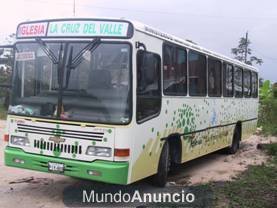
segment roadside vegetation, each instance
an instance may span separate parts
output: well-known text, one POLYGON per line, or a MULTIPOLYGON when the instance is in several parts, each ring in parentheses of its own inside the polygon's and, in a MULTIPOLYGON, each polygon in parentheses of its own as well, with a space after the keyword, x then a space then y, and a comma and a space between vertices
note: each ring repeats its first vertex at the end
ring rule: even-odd
POLYGON ((277 83, 273 84, 271 84, 269 80, 268 80, 264 82, 260 88, 260 96, 259 115, 258 126, 262 128, 262 133, 266 135, 272 135, 277 136, 277 83))
MULTIPOLYGON (((272 143, 270 144, 263 144, 260 146, 261 150, 267 153, 270 157, 269 161, 261 165, 251 166, 244 172, 238 175, 233 181, 227 182, 217 182, 208 184, 214 192, 214 207, 231 207, 229 208, 237 207, 266 208, 276 207, 277 201, 277 143, 272 143)), ((262 133, 266 136, 277 136, 277 84, 272 85, 269 81, 265 81, 260 88, 259 113, 258 127, 262 128, 262 133)))
POLYGON ((266 144, 262 145, 262 151, 264 151, 270 155, 270 160, 266 163, 261 165, 255 166, 249 166, 248 170, 237 176, 235 180, 230 182, 214 183, 209 184, 213 191, 215 195, 215 207, 240 207, 263 208, 270 208, 276 207, 277 199, 277 143, 270 144, 266 144))
MULTIPOLYGON (((277 143, 273 143, 271 144, 263 144, 261 151, 265 151, 270 156, 270 160, 264 164, 256 166, 251 166, 244 172, 237 176, 235 180, 230 182, 214 183, 209 184, 211 187, 215 195, 215 207, 233 207, 270 208, 276 207, 277 201, 277 143)), ((270 135, 277 136, 277 84, 272 85, 269 81, 265 81, 260 88, 260 98, 258 126, 262 129, 262 133, 267 136, 270 135)))
POLYGON ((7 113, 6 109, 2 103, 0 103, 0 120, 5 120, 6 118, 6 111, 7 113))

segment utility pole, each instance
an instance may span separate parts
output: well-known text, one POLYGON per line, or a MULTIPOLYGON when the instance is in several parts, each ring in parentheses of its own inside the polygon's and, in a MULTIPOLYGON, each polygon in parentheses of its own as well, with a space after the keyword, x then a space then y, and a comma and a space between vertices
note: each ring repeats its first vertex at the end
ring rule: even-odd
POLYGON ((245 53, 244 62, 247 63, 247 59, 248 49, 248 30, 246 33, 245 43, 246 41, 245 46, 245 53))
POLYGON ((75 0, 73 0, 73 15, 75 18, 75 0))

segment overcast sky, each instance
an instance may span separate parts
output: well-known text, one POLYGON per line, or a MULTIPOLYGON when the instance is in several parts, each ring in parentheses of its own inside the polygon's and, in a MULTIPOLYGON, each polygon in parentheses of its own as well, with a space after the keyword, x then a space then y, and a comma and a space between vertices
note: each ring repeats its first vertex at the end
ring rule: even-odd
MULTIPOLYGON (((249 33, 249 37, 252 42, 251 48, 254 54, 263 59, 264 64, 259 67, 261 76, 265 79, 270 79, 277 83, 277 0, 271 0, 199 0, 120 0, 76 0, 76 17, 93 17, 97 16, 106 17, 123 17, 127 19, 136 20, 155 27, 163 31, 185 39, 190 39, 202 46, 231 57, 230 49, 236 46, 240 37, 244 35, 247 30, 249 33)), ((3 43, 5 39, 11 33, 15 32, 17 24, 23 21, 39 19, 65 17, 73 17, 73 0, 6 0, 1 2, 0 23, 0 43, 3 43)))

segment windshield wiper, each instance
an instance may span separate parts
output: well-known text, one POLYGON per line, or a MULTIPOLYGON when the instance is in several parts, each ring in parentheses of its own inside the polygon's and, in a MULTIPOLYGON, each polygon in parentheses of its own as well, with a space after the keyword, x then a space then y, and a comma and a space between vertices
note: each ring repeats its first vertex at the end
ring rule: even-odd
POLYGON ((68 63, 66 66, 67 69, 66 76, 65 90, 68 87, 70 75, 71 74, 71 70, 75 69, 78 65, 82 62, 84 53, 85 53, 88 51, 93 52, 99 45, 101 41, 100 38, 97 38, 95 39, 84 47, 81 51, 79 51, 77 55, 73 58, 73 46, 70 47, 70 50, 68 58, 68 63))
POLYGON ((41 48, 50 59, 53 63, 54 64, 58 64, 59 62, 59 61, 53 52, 46 44, 46 43, 39 38, 36 38, 36 42, 40 45, 41 48))
POLYGON ((63 92, 63 84, 64 70, 66 62, 66 59, 65 54, 67 50, 68 44, 65 45, 65 47, 64 49, 62 44, 61 43, 59 52, 58 67, 58 85, 59 89, 58 94, 57 113, 57 118, 60 118, 61 114, 63 111, 63 96, 62 98, 63 92))
POLYGON ((62 98, 63 82, 64 73, 64 69, 66 62, 65 54, 67 50, 67 44, 66 44, 64 49, 63 44, 60 45, 60 47, 58 55, 59 57, 57 58, 52 50, 48 47, 44 41, 39 38, 36 38, 36 42, 38 43, 40 47, 45 53, 53 63, 57 65, 57 69, 58 75, 57 73, 59 91, 58 92, 58 96, 57 111, 56 115, 59 119, 63 110, 62 98))
POLYGON ((69 58, 67 66, 67 68, 72 69, 76 68, 82 61, 84 53, 86 53, 88 51, 92 52, 97 48, 101 41, 100 38, 97 38, 95 39, 84 47, 72 60, 73 48, 73 46, 71 46, 70 51, 69 58))

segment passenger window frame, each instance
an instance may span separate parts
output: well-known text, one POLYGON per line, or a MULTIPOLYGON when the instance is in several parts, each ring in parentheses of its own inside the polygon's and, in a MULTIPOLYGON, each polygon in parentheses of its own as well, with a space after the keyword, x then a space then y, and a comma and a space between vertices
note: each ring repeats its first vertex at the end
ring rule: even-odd
POLYGON ((137 81, 136 82, 136 122, 139 124, 141 124, 147 121, 159 116, 161 111, 162 103, 162 98, 161 79, 161 58, 159 54, 158 53, 142 50, 138 50, 136 56, 136 77, 137 81), (157 112, 154 113, 145 117, 141 118, 138 117, 139 101, 138 87, 139 85, 138 77, 139 61, 139 57, 140 53, 150 53, 154 55, 157 58, 158 62, 158 67, 157 71, 158 75, 158 92, 159 104, 157 112))
POLYGON ((243 98, 244 87, 243 82, 243 68, 236 66, 234 68, 234 78, 233 76, 234 82, 234 97, 237 98, 243 98), (237 71, 240 70, 241 76, 241 90, 240 94, 236 95, 238 94, 236 93, 240 91, 236 91, 236 76, 235 76, 237 71))
POLYGON ((207 56, 204 54, 200 52, 193 50, 189 50, 188 53, 188 61, 187 59, 188 65, 188 84, 189 96, 194 97, 207 97, 208 92, 206 91, 208 91, 207 86, 207 56), (202 74, 206 77, 203 79, 205 82, 203 86, 205 87, 203 91, 205 91, 204 93, 200 94, 192 93, 191 88, 191 78, 190 73, 191 75, 190 70, 191 70, 190 63, 190 57, 191 53, 193 53, 203 57, 205 61, 205 67, 203 67, 204 71, 205 72, 199 74, 202 74))
POLYGON ((243 97, 246 98, 251 98, 252 96, 252 75, 251 70, 245 69, 243 69, 243 97), (246 93, 245 88, 245 74, 247 73, 245 73, 246 71, 249 75, 250 80, 249 81, 250 87, 249 85, 250 93, 249 95, 244 94, 246 93))
MULTIPOLYGON (((167 42, 163 43, 162 54, 163 61, 162 66, 162 71, 163 79, 162 78, 163 85, 163 94, 167 96, 187 96, 188 92, 188 61, 187 59, 188 55, 187 50, 185 47, 181 47, 170 43, 165 43, 167 42), (185 90, 183 91, 166 91, 165 86, 165 81, 168 81, 165 78, 165 48, 167 47, 171 47, 171 56, 170 65, 172 68, 173 64, 176 68, 178 65, 178 56, 180 51, 183 51, 184 53, 184 57, 185 61, 184 68, 181 68, 183 69, 177 71, 175 67, 174 72, 175 70, 174 79, 175 83, 173 84, 177 83, 177 76, 181 74, 185 76, 185 82, 184 86, 185 90)), ((170 68, 166 70, 171 70, 170 68)))
POLYGON ((222 68, 223 68, 221 60, 213 57, 208 57, 207 66, 207 84, 208 88, 207 86, 208 95, 209 97, 213 97, 217 98, 218 97, 222 97, 222 68), (220 68, 219 70, 220 74, 218 78, 219 80, 219 89, 217 89, 217 91, 219 90, 219 94, 212 94, 210 91, 210 84, 209 86, 210 80, 210 68, 209 68, 210 66, 209 61, 211 60, 215 62, 218 62, 220 64, 220 68))
POLYGON ((222 75, 223 79, 222 77, 223 81, 223 97, 230 98, 234 97, 234 66, 231 64, 227 62, 223 62, 223 77, 222 75), (227 66, 230 66, 232 70, 232 94, 228 95, 226 85, 226 75, 227 66), (225 65, 226 67, 224 67, 225 65))

